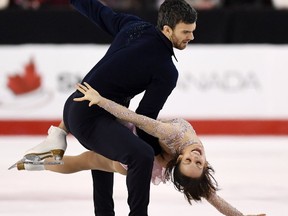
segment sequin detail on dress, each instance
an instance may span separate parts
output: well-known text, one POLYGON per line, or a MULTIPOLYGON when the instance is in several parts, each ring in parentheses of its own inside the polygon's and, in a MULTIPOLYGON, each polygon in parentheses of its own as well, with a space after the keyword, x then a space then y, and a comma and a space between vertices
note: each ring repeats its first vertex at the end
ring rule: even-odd
MULTIPOLYGON (((159 141, 165 143, 172 154, 174 154, 182 150, 187 146, 192 144, 201 142, 197 136, 192 126, 188 122, 183 119, 177 118, 170 120, 162 120, 158 121, 147 117, 142 115, 138 115, 126 108, 112 101, 105 99, 98 105, 112 114, 116 117, 121 120, 128 121, 134 124, 141 129, 150 134, 154 136, 159 138, 159 141), (168 124, 163 124, 160 126, 161 122, 168 124)), ((227 216, 242 216, 244 215, 216 194, 212 194, 208 200, 218 211, 227 216)), ((166 169, 159 164, 154 160, 151 182, 156 185, 161 182, 165 183, 164 173, 166 169)))
POLYGON ((177 152, 181 152, 184 148, 196 142, 197 142, 198 139, 196 135, 195 131, 191 125, 186 121, 184 119, 178 118, 174 118, 176 119, 164 120, 160 119, 160 121, 171 124, 176 128, 174 132, 172 133, 168 133, 168 131, 164 131, 161 133, 165 133, 167 137, 163 139, 160 140, 167 145, 173 155, 177 153, 177 152), (185 141, 184 137, 187 132, 191 133, 191 132, 196 136, 186 140, 185 141), (176 130, 179 133, 175 133, 176 130))
POLYGON ((162 119, 155 120, 148 117, 142 115, 136 114, 132 111, 112 101, 108 100, 102 100, 101 104, 97 104, 101 107, 112 114, 116 117, 121 120, 128 121, 134 124, 139 128, 143 130, 147 133, 153 136, 158 137, 160 142, 165 143, 170 150, 170 153, 175 154, 180 151, 181 151, 187 146, 200 141, 196 134, 194 129, 188 122, 183 119, 179 118, 171 119, 168 120, 162 119), (162 125, 158 122, 166 123, 164 127, 162 123, 162 125), (189 136, 186 135, 189 134, 189 136))

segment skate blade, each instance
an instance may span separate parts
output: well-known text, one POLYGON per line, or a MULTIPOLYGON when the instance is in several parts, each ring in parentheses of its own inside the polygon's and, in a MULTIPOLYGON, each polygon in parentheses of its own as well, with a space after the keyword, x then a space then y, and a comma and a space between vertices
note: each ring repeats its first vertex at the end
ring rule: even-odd
POLYGON ((24 155, 23 159, 26 159, 30 161, 40 161, 46 158, 54 157, 52 156, 54 155, 49 152, 44 152, 46 153, 42 153, 38 154, 34 153, 24 155))
POLYGON ((40 165, 63 165, 64 163, 63 161, 59 160, 60 161, 56 160, 55 161, 51 161, 47 162, 43 161, 24 161, 25 164, 40 165))
POLYGON ((18 161, 8 168, 8 170, 10 170, 18 166, 16 165, 19 163, 27 163, 28 161, 31 162, 40 162, 43 158, 38 155, 34 155, 35 154, 31 155, 25 155, 22 159, 18 161))
MULTIPOLYGON (((26 164, 39 165, 63 165, 64 163, 63 161, 59 160, 50 161, 46 162, 42 160, 38 161, 40 160, 28 160, 25 156, 24 158, 18 161, 8 168, 8 170, 10 170, 17 167, 17 164, 22 163, 26 164)), ((33 157, 33 159, 35 159, 38 157, 33 157)))
POLYGON ((8 170, 10 170, 14 168, 16 168, 18 163, 21 163, 25 161, 24 157, 23 159, 22 159, 18 161, 8 168, 8 170))
POLYGON ((19 162, 16 162, 16 163, 9 167, 8 170, 10 170, 17 167, 17 163, 19 162))

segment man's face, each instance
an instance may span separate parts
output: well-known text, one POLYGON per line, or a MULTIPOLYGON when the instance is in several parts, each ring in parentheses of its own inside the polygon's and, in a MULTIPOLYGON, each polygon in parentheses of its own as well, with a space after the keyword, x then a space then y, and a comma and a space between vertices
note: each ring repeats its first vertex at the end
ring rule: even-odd
POLYGON ((170 40, 172 43, 174 48, 181 50, 185 49, 188 43, 194 39, 194 35, 193 32, 195 31, 196 27, 196 23, 190 24, 186 24, 182 22, 180 22, 180 24, 179 22, 171 32, 170 39, 170 40))

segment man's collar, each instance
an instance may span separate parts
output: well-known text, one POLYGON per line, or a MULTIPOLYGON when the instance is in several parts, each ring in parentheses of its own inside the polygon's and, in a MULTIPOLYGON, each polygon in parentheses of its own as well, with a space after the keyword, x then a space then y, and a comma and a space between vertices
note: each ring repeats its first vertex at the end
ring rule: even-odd
POLYGON ((162 40, 165 44, 166 46, 169 50, 171 54, 171 56, 173 56, 178 63, 178 61, 176 57, 173 49, 173 45, 171 41, 160 31, 162 30, 159 30, 156 26, 156 30, 162 40))

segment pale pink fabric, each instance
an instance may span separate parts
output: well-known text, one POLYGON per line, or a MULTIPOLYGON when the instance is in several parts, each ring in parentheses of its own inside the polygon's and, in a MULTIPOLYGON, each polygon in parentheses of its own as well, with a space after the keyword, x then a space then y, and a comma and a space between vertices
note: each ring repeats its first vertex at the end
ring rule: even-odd
POLYGON ((164 177, 165 172, 165 168, 160 165, 155 159, 154 161, 153 168, 152 172, 151 181, 154 185, 159 185, 162 181, 163 183, 167 182, 165 180, 165 175, 164 177))

